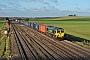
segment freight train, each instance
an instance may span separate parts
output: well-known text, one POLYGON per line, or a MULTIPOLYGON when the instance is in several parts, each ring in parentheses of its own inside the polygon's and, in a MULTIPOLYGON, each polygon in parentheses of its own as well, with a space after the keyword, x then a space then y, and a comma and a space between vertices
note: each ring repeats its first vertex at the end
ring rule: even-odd
POLYGON ((19 23, 26 25, 38 31, 42 32, 47 35, 49 35, 56 38, 63 39, 64 37, 64 29, 63 28, 59 28, 54 26, 48 26, 44 25, 31 22, 29 22, 22 20, 18 20, 19 23))

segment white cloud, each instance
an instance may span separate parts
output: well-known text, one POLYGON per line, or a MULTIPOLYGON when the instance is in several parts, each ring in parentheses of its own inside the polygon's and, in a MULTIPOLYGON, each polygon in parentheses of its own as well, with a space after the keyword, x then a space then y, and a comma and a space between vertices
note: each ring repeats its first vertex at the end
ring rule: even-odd
POLYGON ((38 11, 38 9, 34 7, 32 7, 31 6, 30 11, 38 11))
POLYGON ((6 5, 2 4, 0 4, 0 7, 8 7, 6 5))
POLYGON ((0 12, 2 12, 2 9, 0 9, 0 12))
POLYGON ((86 9, 89 11, 90 11, 90 9, 86 9))
POLYGON ((79 6, 79 4, 75 3, 76 6, 79 6))
MULTIPOLYGON (((4 1, 14 2, 15 3, 21 1, 32 2, 37 2, 45 4, 50 4, 45 0, 6 0, 4 1)), ((11 4, 12 4, 12 3, 11 2, 11 4)))
POLYGON ((59 1, 57 0, 49 0, 52 2, 57 3, 59 1))
POLYGON ((42 12, 48 11, 46 7, 44 6, 40 8, 39 11, 44 11, 42 12))
POLYGON ((45 4, 50 4, 44 0, 36 0, 39 2, 45 4))
POLYGON ((37 2, 45 4, 49 4, 50 3, 46 2, 46 0, 25 0, 23 1, 30 2, 37 2))
POLYGON ((76 7, 77 10, 80 10, 80 7, 76 7))
MULTIPOLYGON (((30 17, 35 16, 35 17, 38 16, 60 16, 61 14, 61 16, 65 15, 68 16, 68 14, 76 14, 80 15, 84 14, 82 15, 87 14, 88 15, 89 14, 90 16, 90 8, 84 10, 80 7, 78 6, 79 4, 74 3, 75 7, 74 9, 76 9, 72 11, 69 9, 61 10, 57 7, 56 9, 56 3, 57 5, 59 0, 48 0, 50 1, 46 0, 7 0, 4 2, 8 2, 8 5, 4 4, 0 4, 0 15, 4 15, 15 16, 32 16, 30 17), (37 8, 34 4, 32 7, 29 5, 28 1, 29 2, 41 3, 41 5, 44 5, 39 7, 38 5, 37 8), (27 5, 31 7, 26 8, 28 7, 25 5, 24 6, 19 2, 22 1, 24 2, 22 3, 28 3, 27 5)), ((62 2, 60 3, 69 4, 63 0, 64 1, 60 1, 62 2)))
POLYGON ((19 7, 21 6, 17 3, 15 2, 9 2, 9 5, 13 5, 19 7))
POLYGON ((23 0, 27 2, 33 2, 37 0, 35 0, 23 0))

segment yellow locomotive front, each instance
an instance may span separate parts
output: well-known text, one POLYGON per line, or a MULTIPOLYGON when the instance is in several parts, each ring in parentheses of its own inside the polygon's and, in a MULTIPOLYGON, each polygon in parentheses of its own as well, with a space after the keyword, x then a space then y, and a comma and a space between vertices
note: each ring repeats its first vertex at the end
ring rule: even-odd
POLYGON ((55 34, 56 38, 64 38, 64 29, 63 28, 60 28, 56 29, 56 30, 55 34))

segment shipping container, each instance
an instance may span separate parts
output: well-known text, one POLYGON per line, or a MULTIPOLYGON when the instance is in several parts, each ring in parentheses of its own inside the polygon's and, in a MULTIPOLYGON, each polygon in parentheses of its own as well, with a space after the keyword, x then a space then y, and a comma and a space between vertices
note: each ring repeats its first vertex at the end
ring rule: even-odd
POLYGON ((36 30, 39 30, 39 24, 36 24, 35 27, 36 30))
POLYGON ((39 29, 39 25, 36 23, 34 23, 34 29, 38 30, 39 29))
POLYGON ((35 23, 31 22, 31 26, 30 24, 31 28, 33 28, 33 24, 35 23))
POLYGON ((30 26, 29 23, 28 21, 28 26, 30 26))
POLYGON ((35 27, 36 23, 33 23, 33 27, 35 30, 35 27))
POLYGON ((24 21, 25 26, 27 22, 28 21, 24 21))
POLYGON ((24 24, 24 21, 22 20, 20 20, 20 23, 24 24))
POLYGON ((31 21, 29 24, 31 28, 31 21))
POLYGON ((26 25, 29 26, 28 22, 26 22, 26 25))
POLYGON ((44 32, 45 34, 46 30, 46 26, 44 25, 39 25, 39 31, 44 32))

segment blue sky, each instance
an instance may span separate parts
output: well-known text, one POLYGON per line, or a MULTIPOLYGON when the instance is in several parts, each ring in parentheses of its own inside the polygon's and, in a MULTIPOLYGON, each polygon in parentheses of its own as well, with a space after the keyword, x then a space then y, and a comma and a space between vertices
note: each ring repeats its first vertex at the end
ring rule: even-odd
POLYGON ((13 16, 18 17, 49 17, 64 16, 68 16, 70 14, 76 14, 78 16, 90 16, 90 0, 0 0, 0 16, 8 16, 15 17, 13 16))

